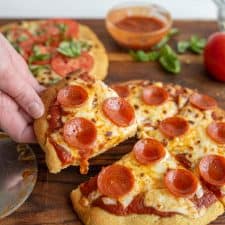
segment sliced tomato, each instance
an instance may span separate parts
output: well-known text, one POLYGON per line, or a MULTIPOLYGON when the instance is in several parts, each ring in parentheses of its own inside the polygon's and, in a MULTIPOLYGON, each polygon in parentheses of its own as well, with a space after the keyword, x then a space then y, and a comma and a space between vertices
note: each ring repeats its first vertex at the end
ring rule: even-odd
POLYGON ((196 193, 198 185, 198 181, 194 174, 187 170, 183 169, 170 169, 166 174, 164 178, 165 185, 172 194, 177 197, 191 197, 196 193))
POLYGON ((51 64, 52 68, 55 72, 63 77, 67 76, 67 75, 80 69, 82 69, 85 71, 83 72, 88 72, 92 67, 94 62, 92 56, 85 52, 83 52, 79 57, 75 58, 71 58, 58 54, 52 59, 51 64))
POLYGON ((57 96, 57 100, 62 106, 66 107, 79 106, 82 104, 86 101, 88 97, 88 93, 87 92, 83 87, 75 85, 71 85, 64 88, 59 91, 57 96))
POLYGON ((20 54, 27 60, 29 56, 31 53, 34 42, 34 40, 33 36, 28 30, 20 28, 15 28, 11 30, 7 33, 7 39, 11 42, 17 44, 20 49, 20 54))
POLYGON ((53 22, 58 25, 61 26, 59 25, 63 25, 65 26, 65 30, 64 37, 68 39, 69 38, 76 38, 78 34, 79 29, 79 25, 75 20, 67 19, 54 19, 53 22))
POLYGON ((199 164, 199 171, 202 178, 207 182, 212 185, 219 186, 221 186, 225 185, 225 159, 223 156, 215 155, 208 155, 201 159, 201 160, 199 164))
POLYGON ((131 191, 134 185, 134 177, 130 169, 124 166, 115 164, 102 169, 102 170, 98 176, 97 183, 99 191, 104 195, 117 199, 125 195, 131 191))
POLYGON ((53 20, 48 20, 41 24, 37 32, 36 42, 39 43, 44 43, 48 41, 48 44, 52 46, 57 47, 62 40, 73 38, 77 37, 78 33, 78 30, 79 26, 77 22, 73 20, 65 19, 51 19, 53 20))

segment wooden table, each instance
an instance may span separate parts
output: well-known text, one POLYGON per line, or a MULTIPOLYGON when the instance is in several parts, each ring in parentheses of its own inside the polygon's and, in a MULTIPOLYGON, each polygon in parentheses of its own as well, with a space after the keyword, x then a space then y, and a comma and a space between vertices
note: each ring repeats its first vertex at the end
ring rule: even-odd
MULTIPOLYGON (((38 146, 33 146, 35 150, 38 159, 39 169, 38 180, 35 188, 32 194, 22 207, 18 209, 15 213, 1 221, 0 225, 81 225, 81 223, 72 209, 69 197, 71 190, 75 188, 81 183, 97 173, 103 165, 109 164, 118 159, 124 154, 130 150, 135 140, 131 139, 120 145, 114 149, 90 161, 92 164, 88 176, 80 175, 78 168, 69 168, 56 175, 49 174, 44 161, 44 155, 38 146)), ((225 84, 220 83, 209 78, 202 64, 202 60, 201 56, 189 54, 180 57, 182 62, 182 72, 178 75, 172 75, 165 72, 155 63, 142 63, 132 62, 124 50, 115 44, 106 31, 103 20, 89 20, 79 21, 90 26, 97 34, 104 44, 108 52, 110 61, 109 74, 106 80, 107 83, 130 80, 128 79, 144 79, 157 80, 167 82, 172 82, 186 86, 190 88, 196 88, 203 92, 215 97, 223 108, 225 108, 225 84)), ((173 39, 171 43, 174 47, 177 40, 188 39, 191 34, 197 34, 203 37, 208 37, 209 34, 217 30, 217 26, 215 22, 209 21, 176 21, 173 26, 179 28, 180 34, 173 39)), ((219 218, 212 224, 225 225, 225 215, 219 218)), ((10 22, 9 20, 1 20, 0 25, 10 22)))

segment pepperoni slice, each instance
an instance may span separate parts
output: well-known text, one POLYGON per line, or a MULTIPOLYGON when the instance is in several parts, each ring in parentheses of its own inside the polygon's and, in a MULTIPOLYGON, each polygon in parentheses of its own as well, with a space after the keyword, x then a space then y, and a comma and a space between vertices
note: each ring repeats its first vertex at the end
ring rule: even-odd
POLYGON ((149 105, 155 105, 155 106, 163 104, 168 98, 168 94, 166 90, 160 87, 152 85, 150 85, 143 88, 142 98, 145 103, 149 105))
POLYGON ((122 127, 126 127, 132 124, 134 120, 135 116, 134 110, 133 108, 125 99, 117 97, 111 97, 113 98, 109 98, 104 101, 102 107, 103 112, 108 119, 112 122, 118 126, 122 127))
POLYGON ((141 139, 143 140, 139 140, 135 145, 133 149, 134 154, 137 161, 144 165, 151 163, 157 162, 158 161, 165 157, 165 155, 166 153, 162 144, 156 140, 152 139, 141 139))
POLYGON ((217 186, 221 186, 225 185, 225 159, 223 156, 215 155, 210 155, 203 157, 199 164, 199 170, 201 177, 208 183, 217 186))
POLYGON ((133 175, 129 169, 121 165, 114 164, 116 165, 109 166, 103 169, 100 173, 98 177, 97 183, 99 191, 104 195, 117 199, 125 195, 131 191, 134 185, 134 179, 133 175))
POLYGON ((195 193, 197 189, 198 184, 198 180, 197 179, 190 171, 183 169, 172 169, 167 172, 164 178, 164 181, 166 186, 171 193, 177 197, 192 197, 195 193))
POLYGON ((48 120, 49 124, 49 128, 51 132, 62 127, 62 123, 61 119, 62 111, 59 105, 60 104, 55 103, 50 107, 49 111, 50 117, 48 120))
POLYGON ((88 93, 87 92, 83 87, 75 85, 71 85, 64 88, 59 91, 57 96, 57 100, 62 106, 66 107, 79 106, 82 104, 86 101, 88 97, 88 93))
POLYGON ((111 85, 111 88, 116 91, 119 96, 123 98, 125 98, 129 96, 129 90, 128 86, 124 85, 114 84, 115 85, 111 85))
POLYGON ((78 117, 77 117, 65 123, 65 124, 63 128, 63 134, 64 140, 71 146, 80 149, 84 150, 87 149, 87 151, 93 146, 96 140, 97 135, 97 131, 94 123, 84 118, 78 117))
POLYGON ((161 122, 159 126, 160 131, 166 136, 169 138, 173 138, 178 137, 184 134, 188 131, 189 126, 188 122, 184 119, 179 117, 171 117, 161 121, 161 122))
POLYGON ((190 98, 190 102, 191 104, 199 109, 204 110, 209 110, 215 108, 217 105, 217 103, 215 99, 209 96, 200 94, 198 93, 194 93, 190 98))
POLYGON ((214 122, 210 124, 207 128, 207 132, 208 136, 216 142, 220 144, 225 144, 225 122, 214 122))

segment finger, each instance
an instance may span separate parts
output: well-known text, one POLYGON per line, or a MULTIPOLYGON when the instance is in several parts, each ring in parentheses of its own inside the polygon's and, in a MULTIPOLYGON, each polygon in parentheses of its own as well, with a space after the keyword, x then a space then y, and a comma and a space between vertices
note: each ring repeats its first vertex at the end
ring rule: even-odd
MULTIPOLYGON (((23 58, 12 46, 4 37, 0 32, 0 38, 1 48, 5 49, 7 52, 12 62, 12 64, 16 71, 20 71, 20 76, 24 78, 37 92, 41 92, 43 89, 43 88, 37 81, 33 76, 28 67, 26 62, 23 58)), ((7 54, 5 54, 5 58, 7 55, 7 54)))
POLYGON ((34 134, 32 125, 27 122, 27 121, 20 112, 19 107, 13 100, 12 98, 1 92, 0 93, 0 109, 1 107, 0 116, 0 126, 11 138, 17 142, 24 143, 32 143, 36 142, 36 139, 34 134))
POLYGON ((39 118, 44 112, 44 107, 42 102, 40 98, 36 92, 30 84, 20 77, 20 70, 16 71, 14 69, 12 65, 13 65, 11 58, 12 57, 7 57, 8 52, 4 50, 4 46, 2 47, 0 41, 0 62, 4 62, 5 63, 0 63, 0 80, 1 78, 0 86, 0 90, 1 90, 6 93, 14 99, 28 114, 34 118, 39 118))

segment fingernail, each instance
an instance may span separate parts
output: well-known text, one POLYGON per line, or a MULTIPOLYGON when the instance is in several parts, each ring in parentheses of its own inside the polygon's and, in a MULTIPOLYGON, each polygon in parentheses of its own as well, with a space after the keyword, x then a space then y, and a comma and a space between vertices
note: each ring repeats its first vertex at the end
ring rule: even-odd
POLYGON ((44 112, 43 107, 44 106, 36 102, 34 102, 32 103, 28 106, 28 111, 31 116, 36 119, 40 117, 41 117, 44 112))

